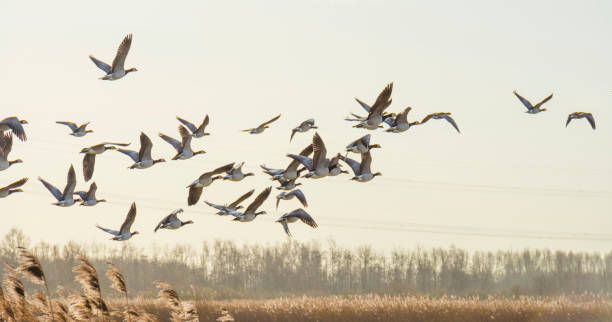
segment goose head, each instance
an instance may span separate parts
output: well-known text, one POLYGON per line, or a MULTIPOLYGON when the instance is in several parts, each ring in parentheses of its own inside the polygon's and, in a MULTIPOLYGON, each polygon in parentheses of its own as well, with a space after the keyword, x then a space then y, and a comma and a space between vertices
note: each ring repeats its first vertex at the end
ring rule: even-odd
POLYGON ((23 120, 18 121, 22 124, 29 124, 28 121, 24 120, 23 120))
POLYGON ((140 233, 137 231, 135 231, 131 233, 131 235, 135 235, 140 233))
POLYGON ((126 72, 124 73, 129 74, 127 73, 138 71, 136 68, 131 68, 124 71, 126 72))
POLYGON ((100 199, 96 201, 99 203, 102 202, 107 202, 107 200, 105 199, 100 199))
POLYGON ((373 174, 374 177, 378 176, 382 176, 382 173, 381 172, 377 172, 373 174))
POLYGON ((159 163, 162 162, 166 162, 166 160, 162 158, 160 159, 153 160, 153 164, 159 163))
POLYGON ((376 148, 381 148, 381 145, 377 144, 372 144, 374 145, 369 145, 369 149, 376 148))
POLYGON ((348 174, 349 172, 345 170, 341 170, 340 173, 348 174))
POLYGON ((262 211, 258 212, 254 214, 255 216, 267 214, 266 211, 262 211))
POLYGON ((22 163, 24 162, 20 159, 15 159, 17 160, 9 161, 9 165, 15 164, 18 163, 22 163))
POLYGON ((182 225, 192 224, 195 223, 191 220, 187 220, 189 221, 182 222, 182 225))
POLYGON ((256 175, 253 173, 247 173, 243 175, 245 176, 243 177, 254 176, 256 175))
POLYGON ((207 152, 203 150, 198 151, 194 152, 194 155, 203 154, 207 152))
POLYGON ((13 189, 9 190, 9 195, 13 193, 19 192, 23 192, 23 190, 21 189, 13 189))
POLYGON ((545 108, 541 108, 538 110, 543 111, 547 111, 547 109, 545 108))

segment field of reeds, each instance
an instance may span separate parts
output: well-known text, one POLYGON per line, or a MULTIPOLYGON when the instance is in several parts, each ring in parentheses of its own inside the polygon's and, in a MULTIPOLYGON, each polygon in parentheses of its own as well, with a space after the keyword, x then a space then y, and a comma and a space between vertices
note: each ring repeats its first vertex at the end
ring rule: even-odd
POLYGON ((107 262, 106 276, 111 282, 111 287, 117 292, 114 297, 103 299, 98 272, 86 257, 77 257, 73 268, 74 278, 81 286, 81 290, 69 292, 60 287, 55 293, 50 293, 43 267, 35 254, 21 247, 17 249, 18 265, 13 266, 5 262, 3 286, 0 290, 0 316, 3 321, 269 321, 482 321, 612 321, 612 300, 607 296, 589 294, 549 297, 524 297, 510 298, 490 296, 484 299, 473 297, 383 296, 377 295, 300 297, 254 300, 239 299, 235 300, 202 300, 182 301, 179 294, 168 281, 153 281, 158 291, 157 298, 130 298, 124 276, 114 264, 107 262), (40 286, 26 290, 24 280, 40 286))

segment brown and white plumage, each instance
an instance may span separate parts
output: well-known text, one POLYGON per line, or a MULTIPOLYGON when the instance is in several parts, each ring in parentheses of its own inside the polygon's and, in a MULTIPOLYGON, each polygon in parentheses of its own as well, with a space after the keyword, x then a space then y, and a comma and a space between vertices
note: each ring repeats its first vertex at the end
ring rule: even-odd
POLYGON ((114 236, 111 240, 120 241, 124 241, 129 239, 136 234, 140 234, 138 231, 130 232, 132 226, 136 218, 137 210, 135 202, 133 202, 127 215, 123 223, 118 231, 104 228, 96 224, 96 227, 114 236))
POLYGON ((263 132, 266 128, 270 128, 269 127, 268 125, 277 120, 281 117, 281 114, 280 114, 275 117, 265 122, 254 128, 247 129, 245 130, 241 130, 244 132, 248 132, 251 134, 259 134, 263 132))
POLYGON ((189 224, 193 224, 193 221, 191 220, 186 221, 182 221, 178 218, 178 214, 183 212, 183 209, 177 209, 162 219, 155 228, 154 231, 155 232, 160 229, 177 229, 185 225, 189 224))
POLYGON ((342 157, 342 160, 350 166, 353 171, 355 176, 351 180, 362 182, 367 182, 371 180, 377 176, 382 175, 380 172, 374 173, 371 172, 371 167, 372 159, 370 151, 361 154, 361 162, 358 162, 350 158, 346 157, 342 157))
POLYGON ((101 154, 107 150, 117 150, 116 146, 129 146, 131 143, 122 143, 104 142, 99 144, 88 147, 82 149, 80 153, 85 154, 83 161, 83 173, 85 181, 89 181, 93 176, 96 158, 96 155, 101 154))
POLYGON ((419 124, 423 124, 427 122, 428 120, 433 119, 444 119, 448 122, 455 128, 458 133, 460 133, 460 131, 456 123, 452 117, 450 115, 452 114, 449 112, 440 112, 436 113, 432 113, 427 115, 419 124))
POLYGON ((130 150, 124 149, 117 149, 117 151, 122 153, 130 157, 134 162, 129 168, 132 169, 145 169, 150 167, 157 163, 161 162, 165 162, 164 158, 160 159, 153 160, 151 155, 152 149, 153 144, 149 137, 143 132, 141 132, 140 139, 140 148, 138 152, 130 150))
MULTIPOLYGON (((259 166, 265 171, 263 172, 271 176, 273 180, 284 180, 286 181, 295 179, 299 176, 297 169, 300 165, 300 161, 293 159, 287 167, 286 169, 275 169, 269 168, 264 165, 259 166)), ((313 151, 313 146, 314 145, 310 144, 302 150, 299 154, 301 156, 308 157, 313 151)))
POLYGON ((97 187, 98 189, 97 185, 94 181, 90 186, 90 187, 88 191, 77 191, 73 193, 77 195, 80 197, 80 201, 81 201, 80 205, 85 206, 94 206, 101 202, 106 202, 106 200, 104 199, 97 199, 96 197, 97 187))
POLYGON ((73 197, 74 191, 76 184, 76 174, 72 163, 68 172, 67 178, 67 182, 63 192, 60 192, 59 189, 54 186, 43 179, 39 177, 39 181, 50 191, 52 195, 56 198, 57 202, 52 204, 58 206, 65 207, 72 206, 75 202, 73 197))
POLYGON ((276 196, 276 208, 278 209, 279 204, 281 199, 282 200, 290 200, 294 198, 297 198, 301 204, 305 207, 309 206, 308 205, 306 198, 303 192, 299 189, 296 189, 289 192, 285 192, 285 191, 281 192, 280 194, 276 196))
POLYGON ((231 215, 235 216, 234 221, 247 222, 253 221, 258 215, 266 214, 266 212, 264 211, 257 212, 258 208, 260 208, 265 201, 269 196, 271 192, 272 187, 268 187, 261 192, 249 205, 244 212, 241 213, 237 211, 228 211, 231 215))
POLYGON ((317 228, 318 226, 314 219, 304 210, 300 208, 301 209, 296 209, 292 211, 281 216, 276 222, 281 223, 286 233, 289 237, 293 237, 289 229, 288 224, 296 222, 299 220, 313 228, 317 228))
POLYGON ((20 159, 9 161, 8 156, 12 149, 13 140, 12 135, 0 135, 0 172, 7 169, 14 164, 24 162, 20 159))
POLYGON ((85 123, 79 126, 76 123, 64 121, 56 121, 57 124, 60 124, 68 126, 71 130, 72 132, 68 135, 71 135, 77 137, 82 137, 86 135, 87 133, 91 133, 94 131, 92 130, 88 130, 86 129, 90 122, 85 123))
POLYGON ((348 152, 359 153, 357 154, 365 153, 369 151, 373 148, 380 148, 382 147, 378 144, 370 144, 371 135, 367 134, 357 139, 346 146, 346 151, 348 152))
POLYGON ((14 193, 19 192, 23 192, 23 190, 18 188, 24 185, 28 180, 28 178, 23 178, 19 180, 8 185, 4 187, 0 188, 0 198, 4 198, 14 193))
POLYGON ((197 151, 193 151, 191 147, 192 134, 189 132, 185 126, 179 125, 178 129, 181 137, 181 142, 160 132, 159 135, 163 140, 167 142, 174 147, 177 153, 171 160, 183 160, 188 159, 196 155, 206 153, 205 151, 201 150, 197 151))
POLYGON ((16 117, 9 117, 0 121, 0 134, 9 135, 13 134, 17 137, 22 141, 26 141, 27 137, 24 129, 22 125, 29 123, 25 120, 20 120, 16 117))
POLYGON ((205 132, 205 130, 209 123, 209 118, 208 113, 199 127, 197 127, 192 123, 177 116, 177 120, 181 122, 183 124, 192 132, 192 136, 196 138, 199 138, 203 136, 210 135, 210 133, 205 132))
POLYGON ((368 116, 364 119, 358 124, 353 127, 361 128, 365 128, 370 130, 374 130, 382 126, 379 125, 383 122, 383 115, 385 111, 390 105, 392 102, 391 96, 393 87, 393 81, 384 88, 378 96, 374 104, 370 108, 368 105, 357 98, 355 99, 362 107, 368 111, 368 116))
POLYGON ((421 124, 419 121, 412 122, 408 122, 407 117, 412 108, 407 106, 405 109, 394 117, 385 118, 384 122, 391 126, 385 132, 399 133, 403 132, 409 129, 410 127, 421 124))
POLYGON ((536 114, 543 111, 545 111, 548 109, 540 107, 545 103, 548 102, 553 96, 552 92, 548 97, 547 97, 535 105, 531 105, 533 104, 528 100, 522 96, 518 94, 516 90, 512 92, 514 93, 514 94, 527 109, 526 113, 532 114, 536 114))
POLYGON ((106 80, 115 80, 119 79, 123 77, 130 72, 137 71, 137 68, 131 68, 126 70, 124 66, 126 58, 128 54, 131 47, 132 39, 132 34, 127 34, 129 35, 125 36, 118 48, 116 55, 113 61, 112 66, 98 59, 91 55, 88 57, 93 61, 95 65, 107 74, 99 79, 106 80))
POLYGON ((319 127, 315 126, 315 120, 313 119, 308 119, 296 127, 292 129, 292 132, 290 138, 290 143, 296 132, 302 132, 300 133, 306 132, 311 129, 316 129, 319 127))
POLYGON ((244 166, 244 162, 242 162, 235 165, 229 170, 227 171, 225 176, 223 176, 223 180, 238 181, 240 181, 249 176, 254 176, 255 174, 250 172, 248 173, 243 173, 242 168, 244 166))
POLYGON ((229 211, 235 211, 239 209, 243 208, 240 204, 254 193, 254 189, 251 189, 251 190, 241 196, 236 200, 228 205, 220 205, 211 203, 207 201, 205 201, 206 204, 218 210, 217 215, 223 216, 226 215, 230 215, 229 211))
POLYGON ((574 119, 586 118, 594 131, 596 128, 596 126, 594 118, 592 114, 593 113, 583 112, 576 112, 569 114, 566 123, 566 128, 573 118, 574 119))
POLYGON ((203 188, 208 186, 214 182, 214 181, 223 178, 220 176, 214 176, 223 173, 231 169, 234 165, 234 163, 230 163, 208 172, 205 173, 186 187, 189 188, 188 201, 189 206, 196 204, 199 200, 203 192, 203 188))
POLYGON ((286 155, 294 160, 299 161, 302 165, 310 171, 304 177, 311 178, 321 178, 325 177, 329 175, 329 161, 326 157, 327 151, 324 143, 322 139, 316 131, 313 137, 313 157, 312 159, 308 157, 299 155, 290 154, 286 155))

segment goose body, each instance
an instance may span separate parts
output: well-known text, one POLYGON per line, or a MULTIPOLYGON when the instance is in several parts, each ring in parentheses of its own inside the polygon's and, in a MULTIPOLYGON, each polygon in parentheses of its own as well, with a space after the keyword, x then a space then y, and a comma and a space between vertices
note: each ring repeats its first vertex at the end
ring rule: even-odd
POLYGON ((292 237, 288 225, 290 223, 294 223, 299 220, 313 228, 317 228, 318 226, 314 219, 303 209, 297 209, 283 215, 275 222, 281 223, 286 234, 290 237, 292 237))
POLYGON ((343 173, 348 173, 348 171, 342 170, 339 160, 341 159, 341 154, 338 153, 337 155, 330 160, 329 165, 329 176, 335 176, 339 175, 343 173))
POLYGON ((137 68, 131 68, 126 70, 124 67, 125 61, 130 49, 132 41, 132 34, 127 34, 129 35, 125 36, 118 49, 115 57, 112 63, 112 66, 90 55, 89 57, 95 65, 106 73, 106 74, 99 79, 106 80, 117 80, 122 78, 126 75, 131 72, 137 71, 137 68))
POLYGON ((124 149, 117 149, 117 151, 122 153, 130 157, 134 162, 128 169, 145 169, 150 167, 157 163, 166 161, 163 159, 159 159, 153 160, 151 156, 152 148, 152 143, 149 137, 143 132, 141 132, 140 139, 140 149, 138 152, 130 150, 124 149))
POLYGON ((540 112, 548 110, 546 108, 542 108, 542 105, 550 100, 553 96, 553 94, 551 94, 547 97, 535 105, 532 105, 532 103, 517 93, 516 89, 515 91, 513 91, 514 94, 519 100, 527 109, 526 113, 531 114, 536 114, 540 112))
POLYGON ((365 153, 361 154, 361 163, 347 157, 342 157, 342 160, 350 166, 354 173, 354 177, 350 179, 360 182, 366 182, 370 181, 377 176, 382 175, 380 172, 374 173, 371 172, 371 166, 372 158, 370 152, 365 153))
POLYGON ((269 124, 277 120, 281 117, 281 114, 280 114, 275 117, 265 122, 254 128, 246 129, 247 130, 242 130, 243 132, 247 132, 251 134, 259 134, 263 132, 264 132, 265 129, 269 128, 269 124))
POLYGON ((241 213, 237 211, 229 211, 229 213, 235 217, 232 221, 246 222, 250 222, 254 220, 257 216, 262 215, 267 213, 265 211, 261 211, 257 212, 257 210, 265 201, 269 197, 271 190, 271 186, 262 191, 246 209, 245 211, 241 213))
POLYGON ((186 187, 189 188, 188 201, 189 206, 196 204, 199 200, 202 194, 204 187, 211 185, 214 181, 223 178, 220 176, 215 176, 231 169, 234 165, 234 163, 230 163, 216 169, 212 171, 207 172, 203 174, 186 187))
POLYGON ((171 160, 185 160, 190 158, 198 154, 202 154, 207 153, 202 150, 194 152, 191 147, 192 134, 188 131, 186 127, 181 125, 178 127, 181 138, 181 142, 178 141, 164 134, 160 133, 159 134, 160 137, 174 147, 177 153, 171 160))
POLYGON ((242 162, 237 165, 231 168, 230 170, 226 171, 226 175, 224 177, 223 175, 223 180, 238 181, 240 181, 249 176, 254 176, 254 173, 246 173, 246 174, 242 172, 242 168, 244 164, 244 162, 242 162))
POLYGON ((186 221, 182 221, 178 218, 178 214, 183 212, 183 209, 177 209, 167 216, 162 219, 155 228, 154 231, 155 232, 160 229, 170 229, 175 230, 184 226, 185 225, 189 224, 193 224, 193 221, 190 220, 186 221))
POLYGON ((243 208, 240 204, 254 193, 254 189, 252 189, 238 198, 238 199, 228 205, 219 205, 211 203, 207 201, 205 201, 206 204, 218 210, 217 215, 221 216, 230 215, 230 212, 235 212, 238 210, 243 208))
POLYGON ((83 160, 83 173, 85 181, 89 181, 92 177, 94 172, 96 157, 96 155, 101 154, 108 150, 117 150, 117 146, 129 146, 129 143, 119 143, 105 142, 93 146, 87 147, 82 149, 80 153, 85 154, 83 160))
POLYGON ((28 178, 23 178, 19 180, 8 185, 4 187, 0 188, 0 198, 5 198, 14 193, 21 192, 23 192, 23 190, 18 188, 24 185, 28 180, 28 178))
POLYGON ((79 126, 76 123, 63 121, 56 121, 57 124, 60 124, 68 126, 71 130, 72 132, 68 135, 71 135, 77 137, 82 137, 89 133, 93 133, 93 130, 87 130, 86 128, 89 124, 89 122, 83 124, 79 126))
MULTIPOLYGON (((274 169, 268 168, 261 164, 261 166, 265 173, 271 175, 273 180, 281 180, 288 181, 296 179, 299 176, 298 169, 301 161, 293 159, 287 167, 286 169, 274 169)), ((310 144, 299 153, 300 156, 307 157, 313 152, 313 146, 314 145, 310 144)))
POLYGON ((0 134, 0 171, 6 170, 14 164, 24 162, 20 159, 9 161, 8 156, 12 149, 12 144, 13 142, 12 135, 9 136, 0 134))
POLYGON ((445 120, 452 125, 457 132, 460 133, 460 131, 455 121, 451 116, 451 112, 440 112, 436 113, 429 114, 418 124, 423 124, 427 122, 428 120, 433 119, 443 119, 445 120))
POLYGON ((25 120, 20 120, 16 117, 9 117, 0 121, 0 135, 5 135, 9 136, 13 134, 17 137, 22 141, 26 141, 27 137, 24 129, 22 125, 29 123, 25 120))
POLYGON ((296 189, 289 192, 285 192, 285 191, 281 192, 280 194, 276 196, 276 208, 278 209, 279 204, 281 199, 282 200, 290 200, 294 198, 297 198, 301 204, 305 207, 309 206, 308 205, 306 198, 302 191, 300 189, 296 189))
POLYGON ((91 207, 89 206, 94 206, 101 202, 106 202, 106 200, 104 199, 97 199, 96 196, 97 186, 95 182, 93 182, 90 186, 89 190, 87 191, 78 191, 73 193, 77 195, 80 197, 80 201, 81 201, 80 205, 91 207))
POLYGON ((191 135, 195 138, 199 138, 208 135, 210 135, 210 133, 205 132, 205 130, 209 123, 209 117, 207 114, 199 127, 197 127, 192 123, 181 118, 177 116, 177 120, 187 127, 191 132, 192 133, 191 135))
POLYGON ((316 129, 319 127, 315 126, 315 120, 313 119, 308 119, 296 127, 292 129, 292 132, 290 138, 290 143, 296 132, 300 132, 301 133, 306 132, 311 129, 316 129))
POLYGON ((372 135, 368 134, 352 142, 348 145, 346 147, 346 151, 360 154, 368 152, 373 148, 381 148, 380 144, 375 144, 371 145, 370 142, 371 136, 372 135))
POLYGON ((276 187, 276 189, 281 190, 289 191, 295 188, 300 185, 303 185, 300 183, 296 183, 297 177, 291 180, 278 180, 280 184, 280 186, 278 187, 276 187))
POLYGON ((357 98, 354 99, 368 112, 368 116, 366 118, 359 120, 359 124, 358 124, 353 127, 360 128, 364 128, 370 130, 374 130, 380 127, 384 119, 383 115, 385 111, 390 105, 392 101, 391 96, 393 87, 393 83, 390 83, 384 88, 378 96, 375 102, 371 107, 357 98))
POLYGON ((52 195, 56 198, 57 202, 52 204, 61 207, 68 207, 74 205, 75 201, 73 197, 74 191, 76 184, 76 176, 75 171, 73 166, 71 165, 68 172, 67 179, 67 183, 65 187, 63 192, 59 191, 56 187, 39 177, 39 181, 47 188, 52 195))
POLYGON ((384 122, 391 126, 385 131, 388 132, 395 133, 399 133, 407 131, 410 127, 421 124, 417 121, 413 122, 408 122, 407 118, 408 114, 411 110, 411 107, 406 107, 401 113, 397 114, 397 116, 393 118, 393 117, 385 119, 384 122))
POLYGON ((312 178, 321 178, 325 177, 329 175, 329 159, 326 158, 326 148, 324 143, 321 137, 320 137, 316 131, 313 137, 313 150, 314 154, 312 159, 308 157, 300 155, 288 154, 287 156, 295 160, 300 162, 309 172, 303 177, 312 178))
POLYGON ((593 130, 595 130, 596 126, 594 118, 592 114, 593 113, 581 112, 575 112, 570 114, 569 113, 566 123, 566 127, 568 126, 572 119, 577 119, 586 118, 593 130))
POLYGON ((136 231, 130 231, 136 217, 137 211, 135 201, 131 206, 129 211, 123 223, 118 231, 102 227, 96 224, 96 227, 103 231, 115 236, 110 239, 112 240, 119 241, 123 241, 128 240, 140 232, 136 231))

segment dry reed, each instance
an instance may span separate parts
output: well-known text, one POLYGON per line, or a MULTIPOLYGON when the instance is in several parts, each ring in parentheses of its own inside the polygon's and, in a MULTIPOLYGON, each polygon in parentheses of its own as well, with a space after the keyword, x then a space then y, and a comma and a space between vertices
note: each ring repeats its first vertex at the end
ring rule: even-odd
POLYGON ((96 315, 101 315, 105 318, 110 318, 109 310, 105 302, 102 297, 99 280, 96 270, 88 259, 80 256, 77 260, 77 265, 73 268, 73 272, 77 273, 75 280, 80 283, 85 292, 85 293, 96 312, 96 315))

